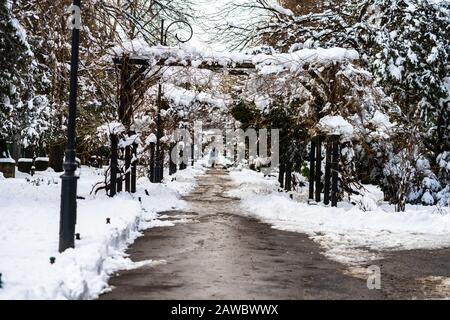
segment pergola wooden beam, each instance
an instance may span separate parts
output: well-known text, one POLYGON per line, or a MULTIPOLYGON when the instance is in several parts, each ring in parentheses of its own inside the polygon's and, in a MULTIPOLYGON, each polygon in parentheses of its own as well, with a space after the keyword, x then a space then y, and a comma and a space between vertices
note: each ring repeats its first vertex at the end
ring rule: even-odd
MULTIPOLYGON (((170 59, 160 59, 155 63, 150 63, 150 59, 136 58, 129 58, 126 62, 132 65, 147 66, 176 67, 189 67, 199 69, 208 70, 216 72, 222 72, 237 76, 245 76, 252 72, 256 72, 256 67, 253 63, 249 62, 235 63, 231 66, 225 66, 217 62, 204 61, 199 64, 194 66, 190 64, 185 61, 170 61, 170 59)), ((123 60, 122 58, 113 58, 113 62, 117 65, 121 65, 123 60)))

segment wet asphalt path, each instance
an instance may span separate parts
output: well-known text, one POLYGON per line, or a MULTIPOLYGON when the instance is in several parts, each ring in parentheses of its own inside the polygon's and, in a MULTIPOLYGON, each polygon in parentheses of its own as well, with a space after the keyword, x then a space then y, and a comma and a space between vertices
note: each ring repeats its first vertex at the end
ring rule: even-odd
MULTIPOLYGON (((423 286, 416 282, 414 274, 406 277, 398 277, 396 273, 408 265, 397 262, 398 258, 379 262, 383 269, 383 290, 368 290, 365 277, 351 276, 345 266, 324 257, 319 246, 303 234, 275 230, 268 225, 251 218, 240 216, 239 200, 227 197, 226 192, 234 187, 227 175, 226 170, 211 170, 204 176, 198 177, 198 187, 184 198, 192 205, 188 212, 173 211, 160 213, 169 221, 188 217, 188 222, 178 223, 174 226, 152 228, 145 232, 144 236, 138 239, 128 251, 133 261, 157 260, 166 260, 164 264, 120 272, 110 280, 112 291, 101 296, 100 299, 313 299, 387 299, 405 298, 409 299, 429 297, 423 291, 423 286), (384 269, 389 277, 384 281, 384 269)), ((450 257, 450 250, 443 250, 441 259, 450 257)), ((445 274, 449 268, 442 267, 441 273, 445 274)), ((415 266, 423 272, 424 267, 415 266)))

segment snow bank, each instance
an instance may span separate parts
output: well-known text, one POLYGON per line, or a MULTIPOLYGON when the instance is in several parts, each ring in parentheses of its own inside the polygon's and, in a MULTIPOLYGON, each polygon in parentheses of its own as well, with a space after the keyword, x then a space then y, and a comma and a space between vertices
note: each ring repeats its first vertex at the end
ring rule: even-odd
MULTIPOLYGON (((450 214, 447 209, 443 214, 436 207, 408 206, 405 213, 395 213, 393 206, 383 204, 373 210, 364 212, 357 207, 345 202, 339 203, 338 208, 332 208, 321 205, 307 205, 306 196, 300 195, 303 201, 291 200, 287 194, 277 192, 277 182, 275 178, 264 178, 262 174, 248 170, 231 172, 231 177, 240 187, 231 192, 231 196, 240 197, 246 214, 259 218, 278 229, 309 234, 313 239, 322 245, 327 256, 340 262, 352 265, 379 258, 379 254, 374 254, 373 251, 412 249, 430 249, 450 246, 450 214)), ((374 198, 379 198, 375 191, 374 198)))
POLYGON ((103 291, 107 289, 107 282, 111 274, 119 270, 139 267, 145 264, 163 263, 160 261, 147 261, 139 263, 133 263, 124 252, 128 246, 141 234, 141 230, 161 225, 156 212, 160 211, 185 208, 187 204, 181 199, 181 195, 191 191, 195 184, 194 176, 204 173, 202 167, 193 168, 177 173, 177 180, 160 185, 148 183, 148 179, 139 179, 138 184, 138 192, 133 195, 123 193, 111 199, 105 195, 89 196, 93 184, 103 179, 103 171, 82 166, 80 174, 78 195, 86 198, 78 201, 78 215, 76 232, 81 234, 81 240, 76 240, 76 248, 68 250, 62 254, 58 254, 59 211, 60 199, 60 174, 50 170, 30 176, 17 171, 17 179, 0 180, 0 250, 0 271, 2 275, 3 287, 0 291, 0 299, 94 299, 103 291), (50 264, 50 257, 56 258, 56 263, 50 264), (111 224, 105 223, 109 217, 111 224), (145 189, 150 195, 146 196, 145 189))

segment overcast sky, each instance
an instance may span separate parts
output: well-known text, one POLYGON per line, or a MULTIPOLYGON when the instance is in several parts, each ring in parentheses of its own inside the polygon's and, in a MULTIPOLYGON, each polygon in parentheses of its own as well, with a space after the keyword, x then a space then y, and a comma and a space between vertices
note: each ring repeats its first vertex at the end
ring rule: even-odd
MULTIPOLYGON (((216 51, 222 51, 226 50, 226 46, 220 43, 220 39, 214 40, 216 39, 211 39, 211 33, 208 32, 208 28, 203 28, 200 24, 207 24, 207 26, 212 27, 212 23, 208 21, 207 17, 212 17, 216 15, 223 10, 226 5, 233 2, 235 3, 244 1, 242 0, 218 0, 214 1, 208 0, 195 0, 197 4, 196 13, 204 16, 204 18, 201 18, 201 22, 197 23, 193 25, 194 31, 194 37, 189 43, 193 45, 202 47, 216 51), (213 41, 213 44, 209 44, 208 39, 213 41)), ((242 14, 244 15, 233 17, 233 19, 244 19, 246 15, 242 14)))
MULTIPOLYGON (((225 49, 224 46, 219 43, 214 43, 214 48, 209 48, 212 46, 206 42, 210 39, 210 34, 198 22, 193 25, 194 31, 194 35, 190 43, 191 44, 196 46, 205 47, 216 50, 221 50, 225 49)), ((215 14, 221 9, 219 8, 234 0, 222 0, 214 1, 200 0, 196 0, 198 7, 195 8, 197 14, 203 15, 207 17, 215 14)), ((200 18, 202 23, 208 23, 205 18, 200 18)))

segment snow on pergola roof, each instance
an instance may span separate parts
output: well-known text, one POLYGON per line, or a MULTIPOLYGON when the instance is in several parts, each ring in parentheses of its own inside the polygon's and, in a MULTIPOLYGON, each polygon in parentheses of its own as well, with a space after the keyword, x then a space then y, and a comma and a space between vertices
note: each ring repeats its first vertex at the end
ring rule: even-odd
POLYGON ((326 66, 333 63, 338 63, 352 61, 359 59, 359 54, 354 50, 350 50, 338 47, 326 49, 322 48, 310 49, 304 49, 289 53, 268 55, 266 54, 256 54, 252 55, 239 52, 217 52, 201 49, 184 44, 178 47, 158 46, 150 46, 143 41, 139 40, 122 43, 124 44, 111 50, 111 55, 115 63, 119 63, 124 56, 128 57, 130 63, 141 65, 156 66, 180 66, 214 70, 226 70, 231 74, 247 74, 242 69, 252 69, 262 75, 274 74, 285 72, 296 73, 302 70, 307 66, 313 65, 316 67, 326 66))

